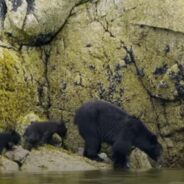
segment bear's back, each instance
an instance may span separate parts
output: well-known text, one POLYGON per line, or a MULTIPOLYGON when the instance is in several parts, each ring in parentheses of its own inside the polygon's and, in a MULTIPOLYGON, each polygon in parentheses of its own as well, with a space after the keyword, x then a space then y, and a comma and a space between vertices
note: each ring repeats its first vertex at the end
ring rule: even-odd
POLYGON ((108 102, 107 102, 100 100, 98 101, 91 101, 83 104, 76 112, 74 123, 78 125, 79 126, 79 130, 82 132, 86 131, 88 129, 97 129, 97 130, 102 138, 103 140, 103 137, 108 137, 112 135, 112 137, 118 134, 125 125, 129 119, 130 117, 129 115, 118 107, 108 102))

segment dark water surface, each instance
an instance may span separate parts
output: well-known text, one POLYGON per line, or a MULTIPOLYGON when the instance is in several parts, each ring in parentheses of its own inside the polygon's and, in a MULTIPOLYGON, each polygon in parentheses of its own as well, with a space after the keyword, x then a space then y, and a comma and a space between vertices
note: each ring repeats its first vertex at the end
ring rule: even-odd
POLYGON ((32 174, 28 173, 4 174, 0 174, 0 184, 184 184, 184 169, 178 169, 180 170, 172 169, 162 169, 160 170, 152 170, 144 172, 136 171, 138 172, 122 171, 96 171, 74 172, 70 172, 50 173, 52 172, 46 173, 36 173, 32 174))

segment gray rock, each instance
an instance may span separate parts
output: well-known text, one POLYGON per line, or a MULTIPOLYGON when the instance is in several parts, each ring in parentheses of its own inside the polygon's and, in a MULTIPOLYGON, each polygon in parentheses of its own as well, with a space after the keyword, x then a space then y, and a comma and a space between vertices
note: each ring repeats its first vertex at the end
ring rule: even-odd
POLYGON ((104 162, 108 163, 112 163, 111 159, 106 155, 108 154, 101 152, 103 153, 98 154, 98 156, 104 160, 104 162))
POLYGON ((24 149, 20 146, 15 146, 13 150, 6 152, 5 156, 9 159, 17 163, 21 166, 24 162, 29 154, 29 151, 28 151, 24 149))

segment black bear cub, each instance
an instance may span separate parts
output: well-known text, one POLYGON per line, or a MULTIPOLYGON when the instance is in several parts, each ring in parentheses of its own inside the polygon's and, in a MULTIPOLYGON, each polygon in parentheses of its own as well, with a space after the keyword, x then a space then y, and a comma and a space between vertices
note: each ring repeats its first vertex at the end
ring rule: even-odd
POLYGON ((55 121, 49 120, 51 121, 39 122, 31 122, 31 123, 26 129, 24 135, 25 143, 25 147, 29 150, 30 150, 34 147, 37 147, 47 143, 50 144, 52 144, 52 137, 54 133, 56 133, 62 138, 62 142, 65 137, 66 137, 67 129, 64 122, 60 121, 55 121))
POLYGON ((88 102, 82 105, 76 112, 74 122, 78 127, 80 135, 82 136, 85 142, 84 156, 85 156, 93 160, 101 161, 102 160, 98 155, 101 148, 101 143, 105 142, 110 145, 112 145, 112 158, 115 168, 127 168, 128 156, 132 149, 133 146, 139 148, 147 154, 156 162, 161 155, 162 151, 162 147, 157 138, 153 133, 149 131, 143 123, 135 117, 129 115, 116 106, 104 101, 96 101, 94 102, 88 102))
POLYGON ((21 138, 19 134, 14 130, 11 130, 7 131, 0 133, 0 154, 1 154, 4 148, 8 150, 12 149, 14 145, 16 145, 20 142, 21 138))

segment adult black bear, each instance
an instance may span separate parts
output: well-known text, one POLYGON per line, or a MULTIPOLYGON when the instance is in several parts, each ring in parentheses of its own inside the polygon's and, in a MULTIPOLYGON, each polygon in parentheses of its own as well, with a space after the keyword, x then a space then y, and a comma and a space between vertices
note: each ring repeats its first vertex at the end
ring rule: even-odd
POLYGON ((67 129, 64 122, 54 121, 46 121, 44 122, 32 122, 26 129, 24 135, 25 142, 26 144, 26 148, 30 150, 34 147, 40 146, 46 143, 51 144, 52 144, 52 137, 54 133, 57 133, 62 139, 62 141, 65 137, 67 132, 67 129))
POLYGON ((9 130, 11 131, 8 131, 0 133, 0 152, 1 154, 4 148, 8 150, 11 149, 12 149, 13 145, 16 145, 20 142, 21 138, 19 134, 14 130, 9 130))
POLYGON ((100 150, 102 141, 112 145, 112 150, 113 152, 112 157, 115 167, 126 168, 128 160, 128 156, 132 149, 132 147, 137 147, 149 155, 152 159, 156 161, 161 155, 162 151, 162 147, 153 133, 149 131, 143 123, 135 117, 129 115, 116 106, 104 101, 97 101, 93 102, 88 102, 82 105, 76 112, 74 123, 78 125, 79 132, 85 141, 84 156, 94 160, 101 161, 101 158, 99 158, 98 154, 100 150))

